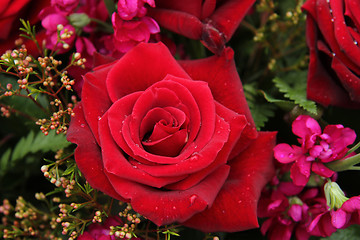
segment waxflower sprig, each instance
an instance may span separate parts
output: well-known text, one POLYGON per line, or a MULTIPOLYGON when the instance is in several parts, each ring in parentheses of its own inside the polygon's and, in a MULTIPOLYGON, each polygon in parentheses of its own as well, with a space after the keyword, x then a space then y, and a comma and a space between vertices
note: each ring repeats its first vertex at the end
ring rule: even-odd
MULTIPOLYGON (((49 52, 40 48, 40 45, 35 36, 34 28, 30 26, 29 22, 22 21, 24 28, 20 29, 26 33, 21 36, 26 36, 33 41, 43 55, 37 56, 40 53, 29 52, 26 45, 22 44, 16 49, 8 51, 1 56, 0 65, 0 73, 6 74, 18 79, 16 83, 10 82, 0 86, 0 98, 16 96, 26 98, 33 102, 43 113, 46 117, 34 120, 39 127, 46 136, 50 130, 55 130, 57 134, 62 133, 66 133, 70 117, 74 115, 72 108, 76 102, 76 96, 69 97, 72 93, 75 83, 75 81, 69 77, 67 70, 72 67, 79 67, 84 68, 85 58, 82 58, 80 53, 73 53, 70 58, 67 64, 64 64, 62 60, 56 60, 56 51, 49 52), (50 105, 46 106, 39 100, 40 96, 49 100, 50 105)), ((14 109, 9 105, 1 104, 2 116, 10 117, 11 113, 17 113, 22 111, 14 109)), ((57 39, 59 43, 64 42, 64 33, 61 33, 63 27, 59 26, 57 39)), ((34 116, 27 116, 33 120, 37 117, 34 116)))

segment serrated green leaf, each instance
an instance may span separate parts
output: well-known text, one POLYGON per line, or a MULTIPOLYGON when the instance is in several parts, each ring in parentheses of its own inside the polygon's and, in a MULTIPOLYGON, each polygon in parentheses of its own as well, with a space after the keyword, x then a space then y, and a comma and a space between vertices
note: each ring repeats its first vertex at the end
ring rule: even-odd
POLYGON ((36 135, 31 131, 28 135, 20 139, 20 140, 16 145, 14 149, 11 157, 11 161, 15 161, 19 160, 23 158, 28 154, 40 152, 45 153, 50 151, 54 152, 60 149, 62 149, 72 144, 66 140, 66 136, 62 134, 57 135, 54 131, 50 131, 46 137, 42 132, 38 132, 36 135))
POLYGON ((284 97, 288 98, 301 107, 305 110, 313 114, 317 114, 317 108, 315 102, 308 100, 306 96, 306 71, 300 72, 293 72, 282 77, 283 78, 275 77, 273 81, 280 92, 284 93, 284 97))
POLYGON ((358 225, 353 225, 345 229, 340 229, 338 230, 330 236, 325 238, 321 238, 321 240, 356 240, 360 239, 360 226, 358 225))
POLYGON ((9 162, 12 150, 10 148, 6 150, 3 154, 0 160, 0 176, 2 176, 5 172, 6 168, 7 169, 9 162))
POLYGON ((292 109, 296 106, 293 102, 281 99, 276 99, 271 96, 265 92, 261 90, 260 92, 262 93, 264 97, 268 102, 273 103, 280 107, 282 109, 286 111, 290 111, 292 109))
POLYGON ((250 84, 244 84, 244 90, 245 96, 247 100, 249 108, 255 123, 257 130, 261 130, 260 129, 265 126, 265 124, 269 119, 269 118, 274 116, 275 106, 271 104, 264 102, 263 98, 260 99, 256 96, 259 95, 260 90, 259 92, 254 85, 250 84))
POLYGON ((13 160, 17 160, 23 158, 27 153, 31 152, 32 143, 34 139, 34 132, 31 131, 27 136, 22 138, 15 147, 13 152, 12 159, 13 160))

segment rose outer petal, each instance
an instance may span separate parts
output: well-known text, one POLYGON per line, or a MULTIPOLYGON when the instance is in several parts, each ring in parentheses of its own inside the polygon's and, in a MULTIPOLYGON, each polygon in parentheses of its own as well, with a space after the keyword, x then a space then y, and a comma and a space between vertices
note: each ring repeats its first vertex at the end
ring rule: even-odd
POLYGON ((196 213, 203 211, 207 207, 212 205, 214 200, 225 181, 229 173, 229 166, 224 165, 218 169, 212 174, 208 176, 201 182, 192 188, 182 191, 169 191, 153 188, 148 186, 125 180, 118 176, 107 174, 108 177, 117 192, 121 193, 124 198, 129 200, 134 210, 138 212, 159 226, 169 224, 175 222, 184 222, 196 213))
POLYGON ((107 91, 112 101, 113 102, 128 94, 139 91, 144 91, 153 84, 164 79, 166 75, 170 74, 175 76, 189 79, 188 75, 180 66, 173 57, 165 45, 161 43, 152 44, 149 48, 150 44, 140 43, 126 54, 118 61, 114 65, 107 76, 106 81, 107 91), (154 56, 162 56, 158 58, 154 58, 154 56))
POLYGON ((198 229, 205 232, 213 232, 220 231, 231 232, 240 231, 252 228, 258 227, 257 214, 257 204, 263 187, 274 174, 273 157, 273 152, 272 150, 275 145, 275 132, 260 132, 258 138, 245 150, 230 162, 230 174, 212 206, 201 213, 197 214, 187 221, 181 224, 186 226, 198 229))
POLYGON ((99 143, 98 128, 98 121, 111 105, 112 104, 106 90, 105 80, 109 71, 112 67, 112 64, 108 64, 95 69, 95 71, 87 73, 84 77, 84 83, 82 89, 82 105, 84 109, 83 111, 85 115, 86 122, 88 123, 91 130, 94 135, 97 142, 99 143), (101 99, 101 101, 98 100, 101 99))
POLYGON ((101 154, 101 149, 97 144, 95 138, 90 129, 84 117, 82 103, 79 103, 74 109, 75 116, 72 120, 69 127, 67 134, 67 140, 78 145, 75 151, 75 159, 78 167, 91 186, 96 189, 100 190, 106 194, 112 197, 120 200, 124 200, 120 195, 115 192, 110 183, 108 179, 103 172, 103 168, 104 170, 101 154))

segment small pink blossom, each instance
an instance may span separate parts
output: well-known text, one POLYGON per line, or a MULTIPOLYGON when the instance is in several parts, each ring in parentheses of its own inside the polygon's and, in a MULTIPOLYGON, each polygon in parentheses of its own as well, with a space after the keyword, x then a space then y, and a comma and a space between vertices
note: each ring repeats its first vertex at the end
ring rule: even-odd
POLYGON ((298 185, 305 186, 309 179, 311 172, 313 172, 324 177, 330 177, 335 173, 324 165, 324 164, 332 161, 342 159, 346 154, 348 150, 347 146, 351 144, 355 141, 356 135, 354 131, 349 128, 345 128, 341 125, 327 125, 322 133, 321 128, 317 121, 306 115, 301 115, 293 122, 292 127, 293 133, 299 137, 298 141, 301 145, 301 147, 294 145, 284 144, 286 143, 278 144, 274 149, 274 157, 280 162, 285 164, 292 163, 291 170, 291 177, 295 184, 298 185))
POLYGON ((156 22, 151 18, 145 16, 136 20, 126 21, 122 20, 118 13, 113 13, 112 17, 112 21, 114 30, 114 34, 112 38, 108 38, 105 44, 108 48, 113 49, 115 48, 118 52, 123 53, 128 51, 139 43, 142 42, 148 42, 150 38, 151 34, 159 33, 160 29, 156 22))
POLYGON ((39 15, 42 20, 41 24, 46 31, 46 48, 53 50, 58 50, 59 53, 63 53, 66 52, 73 46, 75 38, 75 29, 69 22, 65 15, 61 12, 55 9, 49 8, 45 8, 39 15), (58 26, 61 25, 62 29, 60 32, 60 36, 64 34, 64 37, 60 43, 58 40, 58 26))
POLYGON ((336 182, 329 181, 325 184, 324 189, 327 202, 328 209, 324 211, 314 214, 314 218, 308 228, 309 231, 316 232, 320 236, 329 236, 338 229, 348 228, 347 227, 353 224, 360 224, 360 196, 351 197, 351 199, 347 198, 336 182))
POLYGON ((79 0, 51 0, 51 4, 54 8, 55 7, 61 11, 66 12, 66 13, 69 12, 73 11, 78 5, 79 4, 79 0))
MULTIPOLYGON (((110 227, 113 226, 122 226, 124 223, 119 217, 115 216, 107 218, 104 224, 99 224, 97 223, 91 224, 85 232, 76 239, 81 240, 111 240, 120 239, 124 239, 126 238, 117 237, 114 235, 110 235, 110 227)), ((135 240, 139 240, 142 238, 131 238, 131 239, 135 240)))
POLYGON ((307 188, 305 189, 301 186, 297 186, 290 182, 280 182, 275 190, 264 190, 260 199, 258 209, 258 216, 262 218, 267 218, 263 223, 260 229, 263 235, 267 235, 270 240, 275 240, 279 239, 286 240, 290 240, 294 234, 298 240, 306 240, 313 235, 317 235, 307 230, 307 226, 311 223, 313 213, 323 212, 326 208, 326 200, 318 188, 307 188))
POLYGON ((126 20, 131 20, 135 17, 143 17, 146 15, 147 11, 145 7, 145 3, 149 4, 151 7, 155 7, 155 3, 154 0, 119 0, 118 4, 118 8, 117 10, 119 15, 121 19, 126 20))

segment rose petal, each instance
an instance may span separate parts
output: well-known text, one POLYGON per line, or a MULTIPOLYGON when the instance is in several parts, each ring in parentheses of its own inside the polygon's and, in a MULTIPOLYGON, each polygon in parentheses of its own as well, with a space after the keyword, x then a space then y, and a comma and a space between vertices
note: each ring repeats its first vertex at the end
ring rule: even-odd
POLYGON ((175 222, 181 222, 185 221, 196 213, 202 211, 213 204, 213 202, 219 191, 223 185, 229 173, 229 166, 224 165, 212 174, 206 177, 202 182, 191 188, 184 191, 167 191, 165 190, 152 188, 148 186, 125 180, 118 176, 107 174, 108 177, 117 192, 122 195, 125 199, 129 199, 134 210, 140 213, 159 226, 169 224, 175 222))
POLYGON ((84 109, 85 117, 86 121, 89 125, 89 126, 95 137, 97 142, 99 143, 98 128, 98 121, 111 105, 111 102, 107 93, 106 89, 105 80, 109 71, 112 67, 112 63, 95 69, 97 71, 87 73, 84 77, 84 83, 82 89, 82 105, 84 109), (98 100, 101 99, 101 101, 98 100))
POLYGON ((132 165, 125 156, 124 152, 118 147, 112 137, 109 129, 108 120, 108 114, 105 114, 99 122, 99 128, 100 138, 102 153, 102 161, 103 161, 105 170, 109 173, 119 176, 125 180, 133 181, 138 183, 145 184, 149 186, 160 188, 171 183, 173 183, 183 179, 187 175, 183 176, 171 177, 154 177, 139 169, 136 165, 132 165))
POLYGON ((146 89, 156 82, 160 81, 165 78, 166 75, 170 74, 175 76, 190 79, 187 74, 179 65, 166 47, 166 46, 160 43, 154 44, 147 44, 141 43, 135 48, 134 48, 125 55, 118 61, 114 65, 108 74, 106 82, 107 90, 111 100, 114 102, 118 99, 128 94, 138 91, 142 91, 146 89), (161 58, 154 58, 154 56, 161 56, 161 58), (139 71, 140 67, 142 71, 139 71))
POLYGON ((225 231, 230 232, 245 230, 251 228, 258 227, 257 216, 257 205, 260 194, 263 187, 273 175, 274 171, 272 156, 272 150, 275 144, 275 133, 269 132, 261 132, 256 140, 234 160, 230 163, 231 170, 228 178, 217 197, 212 207, 194 216, 190 219, 182 224, 186 226, 195 228, 205 232, 225 231))
POLYGON ((214 99, 226 107, 240 114, 245 115, 249 124, 245 129, 231 155, 233 157, 239 153, 249 145, 253 139, 257 138, 257 133, 255 125, 246 101, 242 86, 236 68, 233 57, 233 52, 229 47, 223 51, 222 56, 213 56, 208 58, 189 61, 180 61, 181 65, 191 77, 193 79, 206 80, 208 83, 214 99), (222 70, 227 68, 227 71, 222 70))
POLYGON ((96 189, 101 189, 101 191, 115 198, 120 200, 124 200, 120 195, 115 192, 109 181, 103 172, 103 166, 101 154, 101 150, 97 144, 95 138, 90 129, 84 117, 82 104, 81 103, 74 108, 75 116, 72 120, 70 124, 69 128, 67 132, 67 140, 72 142, 78 145, 75 151, 75 157, 77 166, 80 170, 91 186, 96 189))

